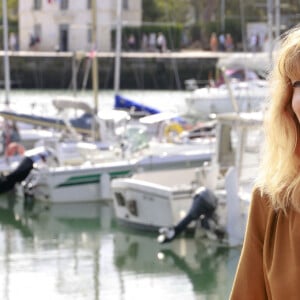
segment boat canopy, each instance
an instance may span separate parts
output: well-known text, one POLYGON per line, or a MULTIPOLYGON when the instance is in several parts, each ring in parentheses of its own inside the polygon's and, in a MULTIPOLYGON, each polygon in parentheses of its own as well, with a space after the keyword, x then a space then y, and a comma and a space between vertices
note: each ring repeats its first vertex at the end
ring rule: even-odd
POLYGON ((52 100, 52 102, 55 108, 61 111, 61 110, 70 109, 80 109, 88 113, 93 113, 93 108, 85 102, 79 100, 75 98, 56 98, 52 100))

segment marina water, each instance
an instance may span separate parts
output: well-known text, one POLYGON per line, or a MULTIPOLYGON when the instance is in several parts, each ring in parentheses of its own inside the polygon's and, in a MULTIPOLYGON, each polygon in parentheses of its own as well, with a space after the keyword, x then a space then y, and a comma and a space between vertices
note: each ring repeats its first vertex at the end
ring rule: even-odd
MULTIPOLYGON (((115 220, 111 201, 102 201, 98 203, 72 204, 55 204, 36 203, 32 211, 24 211, 22 200, 10 193, 0 196, 0 300, 36 299, 67 300, 85 299, 89 300, 108 299, 124 300, 141 299, 199 299, 203 300, 228 299, 230 290, 240 253, 240 247, 230 249, 211 244, 207 245, 191 237, 181 237, 169 244, 160 245, 156 241, 156 234, 140 232, 121 227, 115 220)), ((125 91, 122 95, 151 106, 165 110, 182 111, 184 107, 184 98, 188 92, 182 91, 125 91)), ((51 99, 60 95, 72 96, 72 92, 52 91, 26 91, 18 90, 11 93, 12 106, 16 105, 22 108, 23 112, 32 110, 51 113, 51 99)), ((99 93, 99 108, 110 108, 113 104, 113 91, 104 91, 99 93)), ((78 93, 78 98, 93 104, 92 92, 78 93)), ((0 92, 0 101, 5 98, 0 92)))

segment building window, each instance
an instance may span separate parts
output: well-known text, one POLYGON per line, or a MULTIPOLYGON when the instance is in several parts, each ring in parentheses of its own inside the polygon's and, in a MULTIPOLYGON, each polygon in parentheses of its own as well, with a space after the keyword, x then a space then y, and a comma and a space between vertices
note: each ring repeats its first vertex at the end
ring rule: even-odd
POLYGON ((87 9, 90 10, 91 8, 91 0, 87 0, 87 9))
POLYGON ((34 31, 34 36, 36 40, 36 42, 40 42, 42 30, 41 29, 41 24, 35 24, 34 26, 33 33, 34 31))
POLYGON ((34 10, 41 10, 41 0, 34 0, 33 5, 34 10))
POLYGON ((33 28, 33 32, 31 34, 30 32, 29 43, 29 48, 32 50, 37 50, 37 48, 40 42, 41 34, 41 25, 39 24, 35 24, 33 28))
POLYGON ((69 5, 68 0, 60 0, 60 9, 63 10, 67 10, 68 8, 68 3, 69 5))
POLYGON ((129 0, 121 0, 123 5, 122 6, 124 10, 128 10, 129 8, 129 0))
POLYGON ((69 47, 69 28, 68 24, 61 24, 59 27, 59 50, 62 51, 68 51, 69 47))

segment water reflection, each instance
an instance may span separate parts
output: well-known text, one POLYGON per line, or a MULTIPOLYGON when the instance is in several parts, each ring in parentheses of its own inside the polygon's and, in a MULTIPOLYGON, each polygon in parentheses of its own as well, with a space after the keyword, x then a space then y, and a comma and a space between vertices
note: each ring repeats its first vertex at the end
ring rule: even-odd
POLYGON ((37 204, 32 211, 24 210, 22 202, 16 201, 13 197, 0 197, 0 240, 0 279, 0 298, 6 300, 25 298, 36 299, 55 299, 100 299, 100 258, 102 254, 101 243, 113 226, 112 211, 110 206, 105 204, 100 205, 95 203, 68 205, 62 204, 48 206, 50 205, 37 204))
POLYGON ((206 246, 192 238, 179 239, 168 245, 161 245, 156 242, 156 235, 148 234, 141 234, 127 230, 116 225, 111 203, 63 204, 36 204, 31 212, 24 210, 22 202, 17 201, 12 196, 0 198, 0 299, 13 300, 22 298, 31 299, 74 299, 152 299, 156 297, 160 299, 199 299, 225 299, 231 285, 240 249, 229 249, 206 246))
MULTIPOLYGON (((229 294, 233 278, 240 252, 240 248, 234 248, 230 249, 214 245, 206 245, 202 242, 192 238, 178 239, 170 244, 164 246, 157 244, 155 238, 149 236, 123 232, 117 232, 114 236, 115 240, 114 255, 114 262, 122 275, 122 286, 126 295, 126 287, 130 285, 128 274, 133 272, 136 274, 135 281, 138 286, 139 281, 145 281, 145 277, 155 273, 155 279, 151 278, 151 284, 148 285, 153 287, 153 283, 157 284, 157 288, 162 289, 166 286, 170 293, 174 295, 176 290, 186 295, 191 294, 206 297, 210 296, 214 299, 227 299, 229 294), (190 283, 191 288, 187 289, 190 283)), ((153 294, 153 291, 148 291, 153 294)))
POLYGON ((24 220, 24 219, 19 218, 18 214, 16 213, 15 212, 15 198, 14 194, 10 193, 4 197, 0 198, 0 220, 2 229, 9 228, 7 227, 12 227, 19 231, 22 236, 27 237, 32 237, 33 235, 32 231, 30 229, 24 220))

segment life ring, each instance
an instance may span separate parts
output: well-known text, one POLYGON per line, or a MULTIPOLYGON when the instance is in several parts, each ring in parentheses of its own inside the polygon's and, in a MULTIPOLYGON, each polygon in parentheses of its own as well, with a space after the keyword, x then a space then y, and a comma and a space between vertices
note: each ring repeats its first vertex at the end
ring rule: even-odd
POLYGON ((174 137, 179 136, 184 130, 182 126, 178 123, 176 122, 172 122, 165 126, 164 131, 164 135, 167 141, 170 142, 174 141, 174 137))
POLYGON ((24 155, 25 151, 25 149, 23 145, 19 143, 14 142, 10 142, 12 143, 9 143, 5 150, 5 156, 8 157, 14 156, 16 155, 20 155, 20 156, 24 155))

